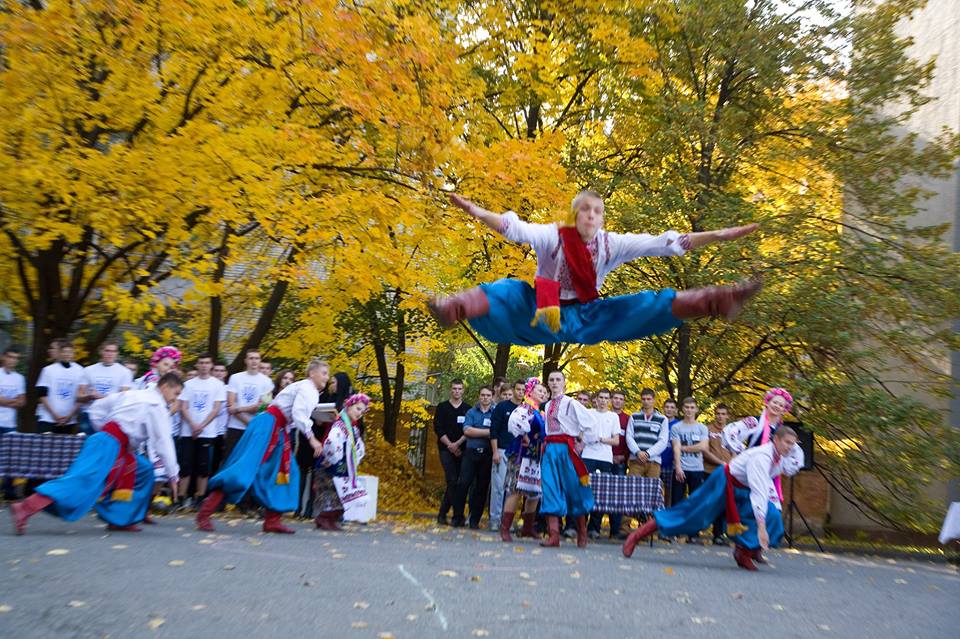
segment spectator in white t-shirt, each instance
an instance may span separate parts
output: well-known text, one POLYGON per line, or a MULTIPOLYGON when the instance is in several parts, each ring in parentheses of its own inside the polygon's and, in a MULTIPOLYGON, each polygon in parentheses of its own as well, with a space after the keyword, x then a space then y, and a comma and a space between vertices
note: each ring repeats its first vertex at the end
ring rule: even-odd
MULTIPOLYGON (((673 425, 670 435, 674 459, 674 474, 672 486, 672 504, 675 506, 699 488, 704 482, 705 475, 703 453, 709 451, 709 430, 707 426, 697 421, 698 406, 692 397, 686 397, 681 404, 683 420, 673 425)), ((699 543, 699 537, 690 536, 687 543, 699 543)))
POLYGON ((217 419, 221 406, 226 400, 226 387, 222 382, 212 376, 213 359, 207 352, 198 357, 196 364, 197 376, 185 382, 180 398, 181 429, 180 436, 180 483, 178 493, 187 497, 191 479, 194 475, 196 479, 196 495, 198 499, 205 495, 212 461, 214 443, 217 433, 217 419))
POLYGON ((130 390, 133 386, 133 376, 129 369, 118 362, 119 348, 117 342, 109 341, 103 344, 100 349, 100 362, 84 368, 84 379, 78 391, 78 401, 84 405, 80 417, 81 426, 84 432, 93 433, 85 413, 91 402, 123 390, 130 390))
MULTIPOLYGON (((595 426, 597 441, 585 445, 581 456, 589 473, 612 473, 613 447, 619 443, 620 421, 618 415, 610 410, 611 398, 611 393, 608 389, 604 388, 597 391, 593 399, 594 409, 590 410, 595 416, 595 426)), ((590 514, 588 528, 589 536, 594 539, 599 538, 603 514, 595 512, 590 514)))
POLYGON ((240 439, 248 423, 257 413, 262 405, 269 402, 274 388, 273 382, 270 377, 260 372, 261 359, 259 351, 251 350, 245 354, 245 371, 236 373, 231 376, 228 385, 228 411, 230 418, 226 435, 225 450, 225 456, 228 458, 233 448, 240 439))
POLYGON ((272 379, 273 374, 272 363, 266 360, 261 360, 258 368, 260 373, 263 374, 272 379))
MULTIPOLYGON (((17 410, 25 405, 25 394, 26 390, 25 377, 14 370, 20 359, 20 353, 14 346, 8 346, 2 353, 2 369, 0 369, 0 438, 7 433, 15 432, 17 425, 17 410)), ((4 499, 11 500, 15 498, 13 487, 13 478, 9 477, 1 477, 4 499)))
POLYGON ((58 360, 42 369, 36 385, 39 400, 36 412, 38 433, 50 432, 58 434, 74 434, 81 405, 78 401, 78 390, 84 379, 84 368, 73 361, 74 355, 74 345, 66 339, 54 340, 58 360))
POLYGON ((0 435, 17 430, 17 410, 25 405, 26 384, 24 376, 15 370, 20 358, 20 353, 14 346, 7 346, 2 355, 2 369, 0 369, 0 435))
MULTIPOLYGON (((214 442, 213 455, 210 472, 212 476, 217 473, 224 459, 224 445, 227 426, 229 421, 228 406, 228 401, 223 401, 221 405, 219 413, 216 420, 217 434, 214 442)), ((216 362, 213 367, 212 372, 212 376, 221 382, 226 386, 228 379, 228 371, 226 365, 222 362, 216 362)))
POLYGON ((86 402, 104 398, 110 394, 133 388, 133 376, 130 369, 118 362, 119 347, 116 342, 109 341, 104 343, 100 349, 100 362, 84 368, 84 381, 80 386, 78 393, 80 401, 86 402))

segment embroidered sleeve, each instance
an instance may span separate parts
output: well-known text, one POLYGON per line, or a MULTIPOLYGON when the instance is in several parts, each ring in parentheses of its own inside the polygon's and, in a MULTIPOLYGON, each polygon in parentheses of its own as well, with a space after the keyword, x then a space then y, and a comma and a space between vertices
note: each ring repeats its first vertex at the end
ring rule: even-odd
POLYGON ((781 458, 781 466, 782 474, 789 477, 797 474, 804 465, 804 453, 802 449, 799 445, 794 445, 787 455, 781 458))
POLYGON ((683 256, 689 247, 689 237, 680 235, 677 231, 670 230, 656 236, 642 233, 610 233, 611 259, 617 265, 625 263, 640 257, 651 256, 683 256))
POLYGON ((548 253, 559 244, 559 235, 556 225, 531 223, 521 220, 515 212, 509 211, 502 215, 500 233, 507 239, 515 243, 528 244, 538 253, 548 253))
POLYGON ((723 446, 735 454, 741 453, 746 447, 745 443, 751 434, 759 425, 755 417, 747 417, 742 420, 731 423, 724 427, 722 435, 722 442, 723 446))
POLYGON ((528 411, 525 406, 521 405, 512 411, 508 420, 508 432, 515 437, 521 436, 530 432, 530 416, 528 411))
POLYGON ((346 436, 344 424, 341 420, 337 420, 330 428, 329 433, 323 444, 322 456, 325 463, 331 466, 338 464, 343 458, 344 444, 346 440, 346 436))

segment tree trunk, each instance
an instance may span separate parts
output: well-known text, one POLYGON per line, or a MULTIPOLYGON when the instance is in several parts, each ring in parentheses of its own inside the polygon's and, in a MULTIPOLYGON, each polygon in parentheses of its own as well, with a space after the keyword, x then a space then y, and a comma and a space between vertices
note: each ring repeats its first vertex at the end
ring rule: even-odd
POLYGON ((373 344, 381 388, 381 395, 383 399, 383 431, 385 440, 392 444, 395 444, 396 436, 396 419, 393 407, 393 395, 391 391, 390 378, 386 356, 386 350, 384 344, 377 339, 373 344))
MULTIPOLYGON (((216 362, 219 358, 219 352, 220 332, 222 320, 222 299, 219 293, 210 297, 210 314, 208 332, 207 351, 216 362)), ((224 276, 226 267, 226 260, 229 254, 229 239, 231 235, 231 230, 229 224, 225 226, 221 242, 216 257, 217 261, 213 279, 215 285, 221 284, 224 276)))
POLYGON ((677 369, 677 394, 676 401, 680 402, 685 398, 691 396, 692 392, 691 365, 692 353, 691 354, 690 341, 691 337, 689 324, 685 323, 678 328, 678 346, 676 355, 677 369))
POLYGON ((549 374, 560 369, 560 359, 562 352, 562 344, 552 344, 544 345, 544 361, 542 371, 542 380, 545 385, 549 374))
POLYGON ((493 377, 506 376, 510 358, 511 344, 507 343, 497 344, 496 357, 493 366, 493 377))
MULTIPOLYGON (((289 281, 285 279, 278 279, 275 283, 269 299, 263 307, 257 322, 241 349, 227 369, 231 374, 238 372, 244 368, 244 358, 247 351, 257 349, 266 335, 277 313, 289 286, 289 281)), ((300 252, 297 248, 293 247, 284 262, 288 265, 293 263, 300 252)))

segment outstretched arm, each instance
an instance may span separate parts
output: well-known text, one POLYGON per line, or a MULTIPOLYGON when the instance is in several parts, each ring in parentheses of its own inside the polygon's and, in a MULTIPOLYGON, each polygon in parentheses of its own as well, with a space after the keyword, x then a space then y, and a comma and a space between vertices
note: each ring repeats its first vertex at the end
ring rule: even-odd
POLYGON ((500 232, 502 221, 502 215, 482 208, 468 200, 452 193, 448 195, 451 203, 464 211, 471 216, 479 220, 495 231, 500 232))
POLYGON ((759 226, 757 223, 711 231, 699 232, 686 234, 686 239, 688 243, 687 249, 692 250, 715 242, 728 241, 738 239, 755 231, 759 226))

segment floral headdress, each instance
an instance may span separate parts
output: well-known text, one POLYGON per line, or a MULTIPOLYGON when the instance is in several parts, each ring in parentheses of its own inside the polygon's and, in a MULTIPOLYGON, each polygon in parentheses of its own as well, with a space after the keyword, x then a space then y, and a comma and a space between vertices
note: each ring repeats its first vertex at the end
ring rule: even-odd
POLYGON ((776 388, 772 388, 765 394, 764 401, 764 405, 767 405, 775 397, 780 397, 784 399, 786 403, 786 411, 790 411, 792 409, 793 399, 791 394, 783 388, 777 387, 776 388))
POLYGON ((172 359, 175 363, 179 363, 182 357, 181 352, 176 347, 170 346, 166 346, 156 349, 150 359, 150 367, 156 366, 157 363, 163 359, 168 358, 172 359))
POLYGON ((352 395, 345 400, 343 408, 346 409, 356 404, 361 403, 369 405, 371 401, 367 395, 363 393, 357 393, 352 395))

